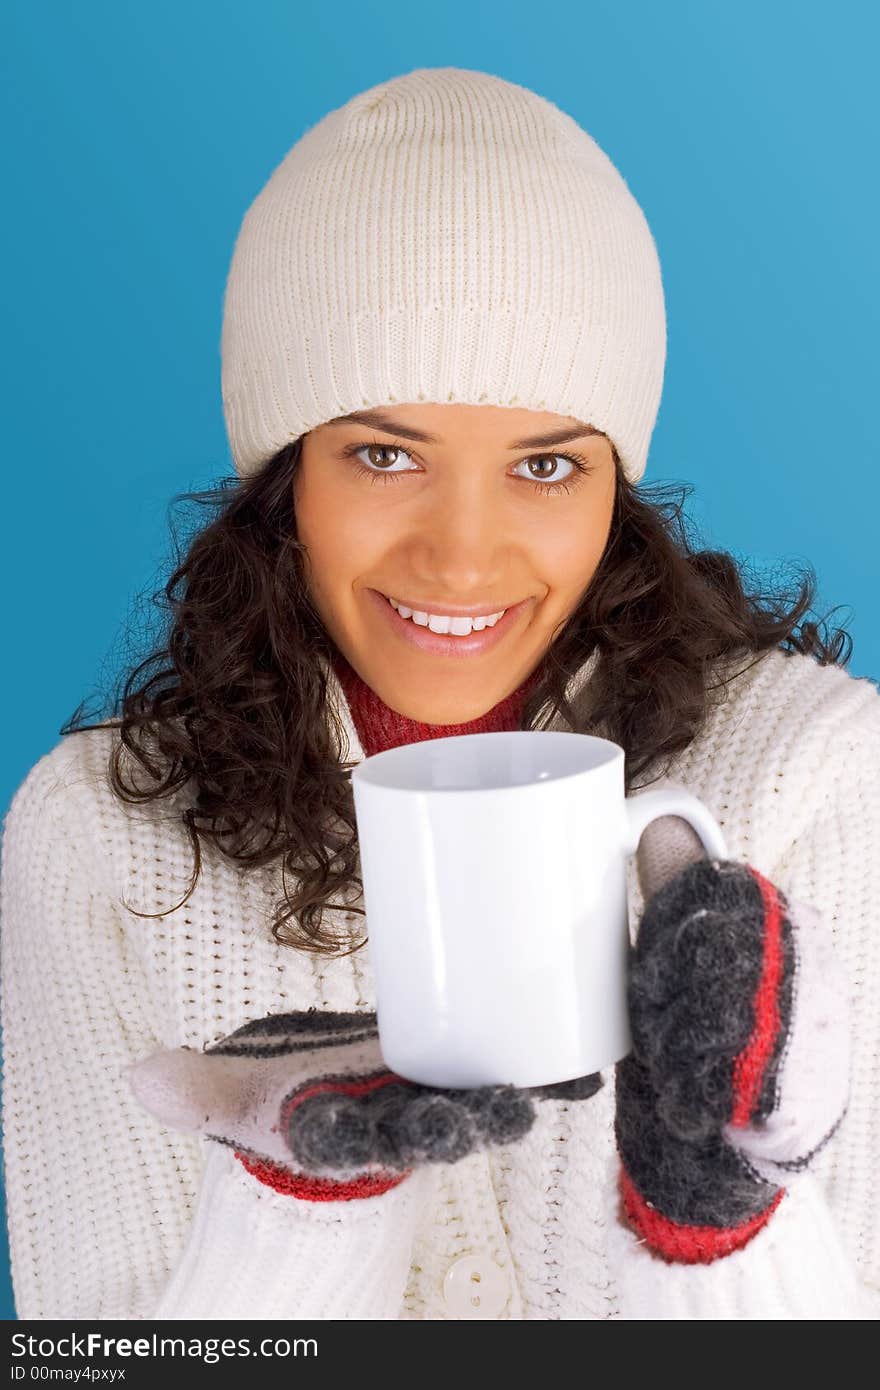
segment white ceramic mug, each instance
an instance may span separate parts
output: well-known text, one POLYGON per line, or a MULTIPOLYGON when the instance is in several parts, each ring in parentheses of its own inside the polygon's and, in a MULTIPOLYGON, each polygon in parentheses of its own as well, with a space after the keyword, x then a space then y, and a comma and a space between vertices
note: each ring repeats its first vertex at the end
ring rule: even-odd
POLYGON ((722 831, 699 799, 675 784, 624 797, 624 749, 609 740, 577 733, 522 730, 464 735, 416 742, 366 757, 351 771, 366 918, 375 982, 380 1047, 388 1068, 411 1080, 443 1088, 502 1083, 531 1086, 568 1080, 603 1069, 625 1056, 631 1047, 626 994, 629 929, 626 865, 647 825, 659 816, 683 816, 699 835, 709 857, 728 858, 722 831))

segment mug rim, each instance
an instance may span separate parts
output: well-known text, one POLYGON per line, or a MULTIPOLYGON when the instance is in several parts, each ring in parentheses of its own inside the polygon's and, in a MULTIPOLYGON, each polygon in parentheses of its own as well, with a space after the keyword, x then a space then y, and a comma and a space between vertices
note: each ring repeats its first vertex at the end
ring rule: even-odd
POLYGON ((363 758, 351 771, 351 780, 391 792, 425 795, 437 795, 445 793, 467 793, 528 792, 540 786, 555 786, 574 777, 581 777, 614 765, 625 758, 625 749, 612 740, 595 735, 566 730, 503 730, 455 735, 436 739, 427 739, 382 750, 363 758), (488 786, 451 785, 441 786, 402 787, 389 778, 395 765, 419 758, 430 759, 438 744, 465 743, 472 745, 474 739, 491 740, 510 740, 524 735, 564 741, 577 740, 582 748, 584 740, 610 751, 591 766, 577 768, 522 783, 504 783, 488 786), (384 765, 385 777, 380 765, 384 765))

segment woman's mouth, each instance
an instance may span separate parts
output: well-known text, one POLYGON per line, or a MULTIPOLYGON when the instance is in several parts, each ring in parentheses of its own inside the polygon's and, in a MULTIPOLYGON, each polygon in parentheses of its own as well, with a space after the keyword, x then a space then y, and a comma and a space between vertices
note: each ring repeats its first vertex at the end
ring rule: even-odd
POLYGON ((501 617, 491 626, 484 627, 482 631, 474 630, 465 635, 433 632, 426 624, 417 622, 411 617, 403 617, 395 608, 388 597, 376 590, 368 589, 368 593, 389 624, 392 632, 422 651, 443 656, 474 656, 491 650, 502 641, 532 600, 528 598, 506 609, 501 617))

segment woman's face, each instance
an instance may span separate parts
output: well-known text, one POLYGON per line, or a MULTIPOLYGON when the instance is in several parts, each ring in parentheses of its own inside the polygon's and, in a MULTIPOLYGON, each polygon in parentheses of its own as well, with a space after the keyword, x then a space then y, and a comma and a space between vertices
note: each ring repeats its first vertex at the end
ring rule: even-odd
POLYGON ((408 403, 352 413, 306 433, 293 490, 298 537, 307 549, 307 577, 312 599, 332 640, 361 678, 394 710, 420 722, 440 725, 466 722, 487 713, 532 674, 589 585, 608 540, 615 495, 615 466, 609 439, 574 418, 524 409, 456 404, 408 403), (523 603, 487 650, 465 655, 422 650, 404 635, 399 615, 379 595, 390 596, 416 611, 443 614, 455 606, 500 609, 523 603))

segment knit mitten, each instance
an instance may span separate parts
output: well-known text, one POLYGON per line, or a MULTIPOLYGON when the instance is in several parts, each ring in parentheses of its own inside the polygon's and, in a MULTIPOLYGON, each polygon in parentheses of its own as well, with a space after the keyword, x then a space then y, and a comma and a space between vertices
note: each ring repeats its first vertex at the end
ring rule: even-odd
POLYGON ((684 821, 674 817, 655 821, 638 862, 646 904, 630 963, 628 992, 633 1051, 616 1066, 616 1141, 621 1162, 620 1190, 626 1221, 649 1247, 671 1262, 708 1263, 743 1247, 766 1225, 796 1174, 807 1167, 835 1132, 846 1110, 849 1085, 849 1037, 845 984, 832 948, 829 925, 811 905, 794 902, 749 864, 707 858, 684 821))
POLYGON ((171 1128, 197 1133, 232 1148, 236 1158, 261 1182, 284 1194, 315 1201, 373 1197, 402 1182, 418 1164, 455 1162, 479 1148, 516 1142, 531 1128, 536 1116, 535 1101, 550 1099, 580 1100, 590 1098, 603 1084, 599 1073, 554 1085, 526 1088, 502 1084, 469 1089, 440 1089, 409 1081, 388 1070, 380 1053, 376 1013, 320 1012, 314 1009, 269 1016, 249 1022, 202 1052, 187 1048, 161 1049, 127 1068, 128 1081, 140 1104, 171 1128))

